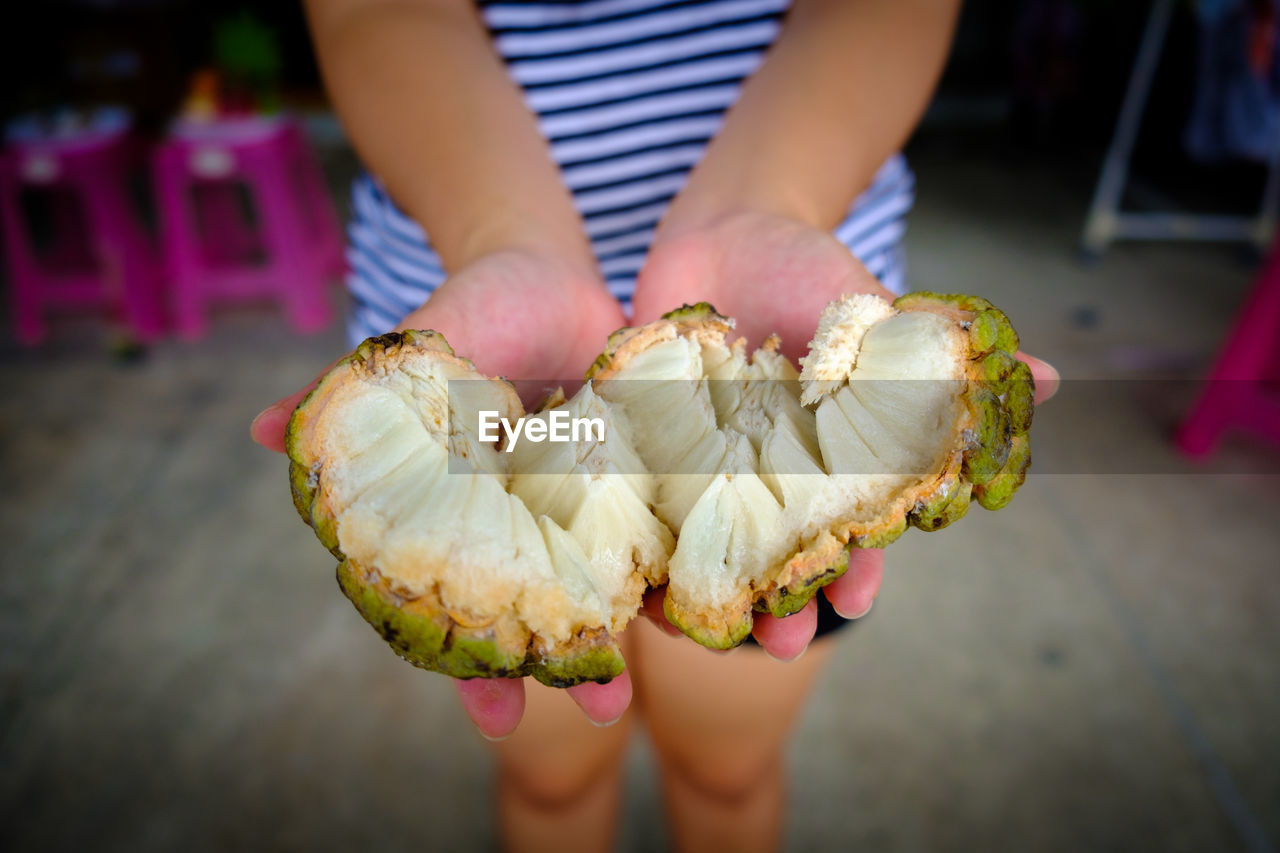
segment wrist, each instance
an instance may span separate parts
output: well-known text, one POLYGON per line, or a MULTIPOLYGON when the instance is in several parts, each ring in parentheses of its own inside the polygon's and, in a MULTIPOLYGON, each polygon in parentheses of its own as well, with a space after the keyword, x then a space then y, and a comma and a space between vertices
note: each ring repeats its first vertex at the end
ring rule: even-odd
POLYGON ((674 200, 659 226, 655 241, 676 238, 690 233, 720 229, 735 222, 766 219, 778 220, 827 231, 822 216, 803 195, 783 186, 748 185, 748 179, 742 179, 734 189, 731 182, 722 190, 709 190, 695 184, 693 180, 683 193, 674 200))
POLYGON ((452 228, 436 229, 430 232, 432 243, 448 272, 453 274, 491 256, 512 253, 566 270, 579 277, 598 277, 595 259, 580 222, 563 223, 531 210, 522 210, 498 203, 487 207, 485 215, 472 222, 456 221, 452 228))

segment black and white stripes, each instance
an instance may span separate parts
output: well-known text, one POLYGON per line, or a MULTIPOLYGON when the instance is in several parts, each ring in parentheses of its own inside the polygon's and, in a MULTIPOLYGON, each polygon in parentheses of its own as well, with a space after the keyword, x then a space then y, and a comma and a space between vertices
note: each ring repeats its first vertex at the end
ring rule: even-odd
MULTIPOLYGON (((756 69, 779 31, 788 0, 704 0, 700 2, 662 2, 658 0, 586 0, 582 2, 481 2, 481 12, 514 79, 519 83, 572 193, 611 293, 627 303, 658 220, 719 127, 744 78, 756 69)), ((355 304, 349 335, 353 343, 391 328, 443 281, 445 272, 420 227, 398 209, 374 179, 366 175, 355 181, 348 256, 351 266, 348 282, 355 304)), ((891 289, 901 289, 903 273, 900 245, 913 195, 913 178, 901 156, 889 160, 834 233, 891 289)))

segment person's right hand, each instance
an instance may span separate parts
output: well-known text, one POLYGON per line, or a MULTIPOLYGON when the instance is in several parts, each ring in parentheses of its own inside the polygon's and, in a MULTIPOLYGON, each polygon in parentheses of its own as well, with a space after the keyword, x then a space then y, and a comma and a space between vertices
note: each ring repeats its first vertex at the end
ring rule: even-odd
MULTIPOLYGON (((396 329, 431 329, 442 333, 458 354, 472 360, 480 372, 512 379, 573 380, 583 375, 609 334, 627 324, 618 304, 608 293, 595 272, 531 252, 510 250, 486 255, 453 274, 422 307, 406 316, 396 329)), ((464 708, 481 733, 492 740, 512 733, 524 709, 524 688, 522 679, 474 679, 455 681, 464 708)), ((591 720, 601 725, 618 719, 631 700, 631 684, 626 671, 606 685, 587 683, 567 690, 591 720)), ((284 453, 286 424, 295 408, 315 383, 274 403, 256 417, 250 429, 253 439, 266 448, 284 453)))

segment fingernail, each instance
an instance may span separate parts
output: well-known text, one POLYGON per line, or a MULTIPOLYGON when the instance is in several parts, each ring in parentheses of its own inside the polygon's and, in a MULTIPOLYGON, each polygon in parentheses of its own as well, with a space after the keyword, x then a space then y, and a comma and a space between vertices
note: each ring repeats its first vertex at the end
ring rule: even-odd
POLYGON ((601 728, 606 728, 614 725, 624 716, 621 714, 616 717, 607 721, 599 721, 589 717, 588 718, 592 725, 601 728))
POLYGON ((784 663, 790 663, 799 660, 807 651, 808 645, 801 649, 801 651, 791 658, 782 658, 775 655, 768 650, 765 646, 761 645, 761 648, 768 657, 775 662, 784 663))
POLYGON ((874 604, 875 599, 873 599, 862 612, 855 614, 849 614, 841 610, 833 604, 832 607, 841 617, 847 620, 856 620, 865 617, 871 610, 874 604))
POLYGON ((478 729, 477 732, 485 739, 490 742, 497 743, 507 740, 511 736, 511 732, 503 735, 495 736, 490 735, 478 729))
POLYGON ((276 405, 272 405, 263 410, 255 417, 251 423, 251 431, 255 428, 258 422, 266 416, 279 410, 280 407, 276 405))

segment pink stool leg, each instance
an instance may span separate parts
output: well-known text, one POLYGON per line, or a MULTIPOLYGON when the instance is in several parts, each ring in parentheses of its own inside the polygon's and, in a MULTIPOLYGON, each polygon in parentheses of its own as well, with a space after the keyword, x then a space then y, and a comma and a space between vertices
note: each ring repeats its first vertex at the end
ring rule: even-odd
POLYGON ((290 128, 290 140, 300 188, 311 216, 312 236, 316 250, 323 256, 323 270, 338 279, 345 274, 345 246, 343 240, 341 225, 318 158, 298 127, 290 128))
POLYGON ((300 196, 286 169, 280 168, 280 150, 276 149, 271 156, 253 159, 245 165, 253 187, 258 193, 256 198, 267 240, 270 265, 275 268, 281 289, 280 293, 291 325, 300 332, 312 332, 325 328, 332 320, 332 311, 327 296, 325 271, 309 248, 302 209, 307 200, 300 196))
POLYGON ((1280 343, 1280 239, 1278 239, 1227 339, 1199 400, 1179 429, 1175 440, 1182 452, 1193 458, 1202 458, 1212 451, 1223 431, 1240 424, 1280 442, 1280 405, 1267 397, 1259 386, 1274 363, 1280 343))
POLYGON ((237 184, 231 180, 202 182, 193 186, 192 203, 199 208, 199 220, 202 225, 201 244, 210 262, 226 266, 250 263, 254 254, 260 249, 260 242, 256 232, 246 220, 242 210, 237 184))
POLYGON ((48 328, 43 316, 42 294, 46 287, 45 277, 39 267, 23 221, 18 198, 19 187, 17 181, 12 179, 8 172, 7 164, 0 163, 0 223, 3 227, 4 254, 9 269, 16 334, 19 341, 25 345, 35 345, 47 338, 48 328))
POLYGON ((90 229, 85 221, 84 211, 77 196, 64 188, 49 192, 52 218, 52 230, 55 241, 49 250, 48 257, 51 266, 59 270, 68 271, 90 269, 93 264, 90 229))
POLYGON ((122 306, 124 315, 134 335, 142 342, 149 342, 161 335, 164 328, 164 317, 158 285, 158 271, 154 251, 139 225, 121 175, 102 173, 85 179, 86 201, 92 232, 97 239, 104 284, 113 301, 122 306))
POLYGON ((157 149, 153 162, 153 178, 167 274, 171 284, 170 305, 176 330, 182 337, 191 340, 201 337, 207 331, 206 299, 201 286, 200 270, 202 266, 201 250, 197 225, 186 193, 187 181, 180 145, 166 144, 157 149))

